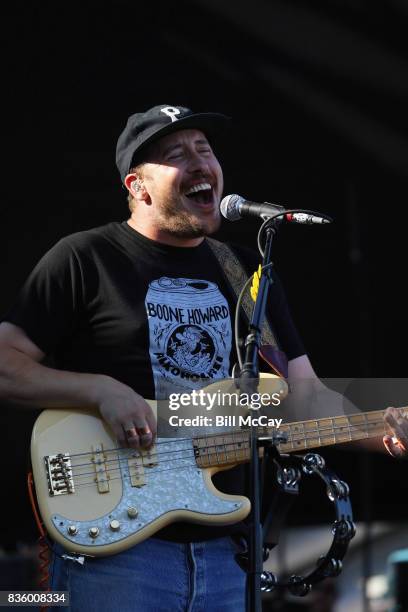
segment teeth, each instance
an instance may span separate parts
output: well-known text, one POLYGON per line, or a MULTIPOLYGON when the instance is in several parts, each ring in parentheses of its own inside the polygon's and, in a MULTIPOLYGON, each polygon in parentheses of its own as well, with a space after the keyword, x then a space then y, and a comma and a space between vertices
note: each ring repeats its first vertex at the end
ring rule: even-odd
POLYGON ((202 184, 198 184, 191 187, 185 194, 187 196, 193 193, 197 193, 197 192, 205 190, 209 190, 211 189, 211 185, 208 183, 200 183, 202 184))

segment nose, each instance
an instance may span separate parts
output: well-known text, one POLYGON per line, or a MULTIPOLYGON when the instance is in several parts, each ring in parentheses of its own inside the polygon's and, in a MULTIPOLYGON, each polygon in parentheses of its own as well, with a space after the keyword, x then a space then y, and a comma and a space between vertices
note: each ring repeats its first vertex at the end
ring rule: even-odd
POLYGON ((193 174, 196 173, 201 172, 205 174, 209 174, 209 167, 208 160, 203 157, 199 152, 194 150, 190 152, 189 158, 188 171, 193 174))

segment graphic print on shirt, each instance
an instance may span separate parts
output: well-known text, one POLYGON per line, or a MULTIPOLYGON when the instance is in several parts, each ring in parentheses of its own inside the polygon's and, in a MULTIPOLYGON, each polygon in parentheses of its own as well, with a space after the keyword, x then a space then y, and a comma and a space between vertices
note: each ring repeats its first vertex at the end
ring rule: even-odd
POLYGON ((232 336, 230 314, 228 303, 216 284, 205 280, 162 277, 151 282, 146 295, 145 303, 149 328, 149 349, 155 388, 156 399, 164 399, 172 392, 185 392, 203 387, 217 379, 228 377, 232 336))

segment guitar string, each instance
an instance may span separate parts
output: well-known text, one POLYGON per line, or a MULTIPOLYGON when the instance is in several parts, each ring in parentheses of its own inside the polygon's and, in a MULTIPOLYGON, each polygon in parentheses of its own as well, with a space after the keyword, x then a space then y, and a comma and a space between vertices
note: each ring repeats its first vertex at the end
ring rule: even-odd
MULTIPOLYGON (((353 441, 352 435, 356 433, 361 433, 359 426, 353 426, 339 429, 346 429, 340 434, 333 431, 333 433, 324 433, 321 429, 317 436, 311 435, 312 431, 302 432, 298 432, 291 436, 284 445, 290 444, 294 447, 295 442, 299 448, 304 441, 305 443, 319 439, 320 441, 325 438, 330 438, 342 435, 350 436, 350 440, 346 441, 353 441)), ((239 452, 241 448, 236 448, 237 444, 249 444, 248 436, 244 434, 246 439, 240 440, 222 441, 218 444, 208 445, 194 448, 205 452, 213 448, 217 450, 212 454, 238 451, 239 452), (227 451, 227 447, 233 448, 227 451)), ((128 448, 116 450, 125 450, 130 452, 122 458, 129 460, 136 458, 142 459, 142 465, 148 465, 149 459, 157 458, 191 450, 190 448, 179 448, 172 450, 164 450, 158 453, 152 452, 150 457, 145 454, 134 454, 138 452, 128 448), (147 462, 143 463, 144 458, 147 462)), ((378 435, 386 433, 384 423, 381 421, 371 423, 371 429, 381 427, 378 435)), ((88 462, 79 464, 72 464, 72 469, 90 466, 95 466, 94 462, 88 462)), ((107 464, 116 462, 117 458, 104 460, 102 464, 107 464)), ((95 472, 76 472, 77 476, 88 474, 92 474, 95 472)), ((366 438, 369 432, 365 431, 364 436, 357 438, 353 438, 355 440, 366 438)), ((230 438, 232 434, 225 433, 224 438, 230 438)), ((179 443, 173 440, 168 442, 169 445, 179 443)), ((165 462, 161 458, 160 463, 165 462)), ((244 432, 239 432, 242 436, 244 432)), ((173 461, 171 457, 168 461, 173 461)))
MULTIPOLYGON (((376 421, 372 420, 362 424, 337 425, 318 428, 293 431, 294 428, 292 424, 287 432, 288 425, 284 425, 280 431, 290 434, 290 438, 294 440, 294 436, 301 436, 301 440, 305 439, 315 439, 321 437, 326 437, 332 435, 336 436, 343 433, 344 435, 361 431, 364 428, 378 427, 384 425, 382 420, 376 421), (336 430, 345 430, 339 432, 336 430)), ((178 445, 182 442, 189 442, 196 439, 198 440, 215 439, 220 438, 221 440, 226 437, 245 436, 245 440, 233 440, 226 444, 231 445, 245 442, 248 438, 249 432, 245 430, 235 430, 232 432, 226 431, 223 433, 218 433, 213 436, 209 434, 201 437, 173 439, 167 441, 162 439, 156 443, 156 447, 164 445, 178 445)), ((134 449, 127 447, 117 447, 110 449, 103 449, 103 454, 108 454, 116 452, 120 450, 129 452, 129 458, 142 456, 148 458, 147 450, 141 455, 138 449, 134 449), (139 453, 137 456, 133 453, 139 453)), ((172 453, 180 452, 180 449, 162 450, 158 452, 151 451, 151 454, 158 457, 172 453)), ((197 448, 202 449, 213 448, 226 445, 225 441, 218 444, 207 445, 197 448)), ((71 460, 80 456, 88 456, 92 454, 92 451, 81 453, 70 455, 71 460)), ((84 463, 75 464, 75 467, 82 467, 92 465, 93 461, 84 463)), ((105 463, 113 460, 109 459, 104 462, 105 463)))
MULTIPOLYGON (((308 421, 300 421, 282 425, 282 430, 286 431, 288 428, 291 434, 293 428, 302 426, 302 433, 306 424, 315 422, 317 424, 323 421, 331 421, 332 425, 320 428, 319 424, 316 430, 306 430, 309 432, 318 432, 327 429, 333 430, 339 428, 346 428, 362 426, 376 422, 377 421, 367 419, 367 415, 378 415, 382 420, 385 410, 379 410, 366 413, 356 413, 348 416, 344 415, 331 417, 322 417, 318 419, 312 419, 308 421), (339 419, 346 419, 348 424, 343 424, 333 425, 333 422, 339 419), (356 418, 363 418, 363 422, 359 423, 350 423, 351 419, 356 418)), ((156 446, 163 444, 168 444, 172 442, 177 443, 184 440, 189 441, 195 438, 186 437, 186 438, 169 439, 169 441, 164 440, 156 442, 156 446)), ((104 453, 114 452, 118 450, 133 450, 128 447, 114 447, 110 449, 104 449, 104 453)), ((213 434, 205 434, 195 437, 200 438, 223 436, 226 434, 224 433, 215 433, 213 434)), ((75 457, 86 456, 90 454, 89 450, 84 452, 78 453, 70 455, 71 459, 75 457)), ((240 433, 241 430, 235 430, 231 433, 240 433)), ((400 412, 406 408, 399 408, 400 412)), ((262 430, 266 428, 258 428, 262 430)))
MULTIPOLYGON (((194 468, 195 469, 201 469, 195 461, 193 463, 181 466, 176 466, 159 470, 154 470, 154 472, 152 468, 145 468, 152 471, 147 472, 146 476, 150 479, 150 478, 159 474, 165 472, 176 470, 182 470, 194 468)), ((93 477, 92 481, 76 484, 74 484, 75 490, 80 488, 91 487, 97 487, 97 483, 93 477)), ((108 482, 110 483, 114 481, 118 480, 122 481, 124 477, 127 479, 131 480, 131 476, 121 475, 109 479, 108 482)), ((375 433, 368 434, 364 439, 376 437, 379 435, 378 432, 373 432, 375 433)), ((146 482, 145 484, 138 487, 136 485, 132 485, 133 488, 141 488, 147 484, 146 482)), ((122 469, 120 467, 110 470, 115 471, 122 469)), ((238 461, 231 460, 231 466, 238 461)), ((209 466, 201 466, 204 468, 213 466, 207 465, 209 466)), ((91 475, 95 477, 95 473, 91 475)), ((301 450, 300 448, 295 450, 301 450)), ((214 451, 212 454, 216 454, 214 451)), ((342 441, 345 443, 346 441, 342 441)))
MULTIPOLYGON (((191 463, 184 466, 178 466, 167 468, 153 472, 148 473, 149 478, 154 475, 156 475, 159 473, 177 470, 189 469, 194 468, 198 469, 198 467, 195 463, 191 463)), ((74 484, 75 491, 80 488, 91 487, 97 487, 97 483, 93 480, 84 483, 74 484)), ((125 478, 127 480, 131 480, 131 477, 124 475, 120 475, 112 478, 109 478, 108 483, 115 481, 121 481, 125 478)), ((134 488, 140 488, 145 485, 141 485, 138 487, 136 485, 132 485, 133 489, 134 488)), ((121 468, 118 468, 113 471, 115 471, 121 468)))
MULTIPOLYGON (((224 455, 238 453, 249 448, 249 440, 247 439, 239 442, 245 445, 243 448, 236 448, 237 442, 233 441, 196 448, 197 451, 204 451, 200 458, 206 458, 219 453, 224 455), (209 452, 207 451, 213 448, 216 450, 209 452), (227 446, 232 448, 227 450, 227 446)), ((297 448, 301 448, 302 442, 307 449, 307 443, 317 439, 316 436, 302 436, 301 438, 291 439, 279 444, 283 446, 291 445, 293 450, 297 448), (294 443, 298 443, 295 448, 294 443)), ((95 471, 89 472, 74 472, 74 470, 80 467, 95 466, 94 462, 88 462, 71 466, 73 477, 78 478, 89 475, 95 477, 95 471)), ((137 455, 129 454, 121 457, 122 461, 132 460, 133 458, 137 458, 141 459, 140 467, 151 469, 148 462, 149 458, 145 455, 137 455), (145 464, 142 459, 146 459, 145 464)), ((173 453, 188 453, 188 457, 192 452, 194 456, 194 448, 183 448, 164 452, 155 454, 154 452, 150 458, 152 461, 161 454, 167 456, 173 453)), ((378 421, 375 430, 371 429, 371 432, 365 431, 364 439, 371 437, 378 436, 385 432, 385 426, 383 422, 378 421)), ((160 461, 161 465, 177 460, 183 460, 184 456, 180 456, 160 461)), ((114 458, 103 461, 100 465, 112 464, 120 462, 118 458, 114 458)), ((331 434, 323 434, 318 438, 331 438, 331 434)), ((338 441, 340 442, 353 441, 353 437, 348 440, 338 441)), ((121 468, 115 468, 110 467, 110 471, 114 471, 121 468)), ((344 435, 350 434, 354 433, 348 430, 344 435)), ((55 480, 62 481, 61 477, 55 480)), ((118 449, 121 450, 130 450, 128 449, 118 449)), ((221 463, 225 463, 225 459, 221 463)), ((324 444, 319 445, 324 446, 324 444)))
MULTIPOLYGON (((249 448, 249 439, 244 440, 223 442, 215 445, 209 445, 202 447, 195 447, 196 450, 203 451, 202 456, 231 453, 230 454, 238 453, 245 448, 249 448), (208 449, 216 449, 212 452, 208 453, 208 449), (240 447, 236 448, 239 443, 240 447)), ((166 461, 162 458, 158 461, 162 464, 178 459, 182 459, 183 457, 168 457, 172 454, 194 451, 194 448, 180 448, 173 450, 165 451, 156 454, 154 453, 149 457, 145 455, 138 455, 132 454, 122 455, 121 459, 128 460, 137 459, 141 460, 140 467, 149 467, 149 462, 161 456, 167 456, 166 461)), ((327 433, 316 436, 303 436, 299 438, 291 438, 279 444, 286 445, 291 445, 293 449, 300 448, 304 442, 307 448, 307 443, 319 439, 320 444, 315 445, 318 447, 328 445, 321 440, 330 439, 340 434, 334 434, 327 433)), ((72 464, 73 475, 77 477, 87 475, 94 475, 94 470, 90 472, 73 471, 82 467, 95 466, 94 461, 80 464, 72 464)), ((355 437, 355 438, 350 437, 356 432, 348 431, 341 435, 347 435, 347 440, 336 440, 329 444, 341 443, 347 441, 356 441, 360 439, 364 439, 368 437, 368 432, 364 432, 364 436, 355 437)), ((382 423, 376 425, 375 431, 371 427, 371 432, 378 436, 386 432, 382 423)), ((97 465, 113 464, 119 460, 115 457, 104 461, 97 465)))
MULTIPOLYGON (((318 423, 322 421, 332 421, 332 425, 320 428, 318 424, 317 429, 313 430, 308 429, 307 432, 318 432, 327 429, 333 430, 339 428, 357 427, 360 425, 364 426, 377 421, 367 419, 365 413, 358 413, 348 416, 323 417, 318 419, 312 419, 309 421, 300 421, 282 425, 283 430, 289 429, 290 431, 294 428, 302 426, 302 432, 305 428, 304 425, 313 422, 318 423), (349 419, 355 417, 360 418, 364 415, 364 420, 360 423, 350 423, 349 419), (339 424, 333 425, 333 422, 339 419, 347 419, 348 424, 339 424)), ((177 442, 185 440, 185 441, 189 441, 195 438, 186 437, 188 438, 177 438, 176 441, 172 438, 168 441, 164 440, 156 442, 156 446, 170 443, 172 441, 177 442)), ((200 438, 211 437, 224 436, 226 433, 216 433, 212 434, 204 434, 201 436, 195 436, 200 438)), ((104 449, 104 453, 114 452, 118 450, 124 450, 130 447, 114 447, 110 449, 104 449)), ((84 451, 86 452, 77 453, 70 455, 71 458, 89 455, 90 451, 84 451)), ((373 415, 379 413, 381 420, 385 412, 384 410, 367 413, 373 415)), ((235 430, 231 433, 239 433, 243 430, 235 430)), ((262 430, 266 428, 258 428, 262 430)))

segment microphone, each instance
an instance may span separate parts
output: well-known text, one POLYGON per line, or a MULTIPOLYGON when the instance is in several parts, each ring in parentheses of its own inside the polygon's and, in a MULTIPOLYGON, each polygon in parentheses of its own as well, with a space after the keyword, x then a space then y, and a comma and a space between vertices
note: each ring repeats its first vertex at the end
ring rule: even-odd
POLYGON ((332 222, 329 218, 312 214, 308 212, 289 212, 283 215, 286 209, 283 206, 266 202, 264 203, 257 203, 246 199, 236 194, 232 194, 224 197, 220 204, 220 211, 224 218, 230 221, 236 221, 248 216, 264 218, 264 220, 280 213, 288 221, 303 224, 324 224, 332 222))

